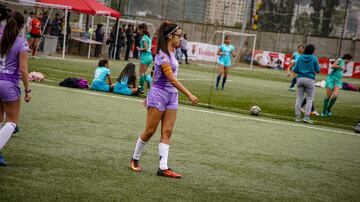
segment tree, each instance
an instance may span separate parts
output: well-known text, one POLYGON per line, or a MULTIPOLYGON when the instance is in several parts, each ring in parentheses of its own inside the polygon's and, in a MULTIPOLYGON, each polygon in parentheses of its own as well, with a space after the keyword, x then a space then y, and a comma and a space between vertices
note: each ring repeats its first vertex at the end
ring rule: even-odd
POLYGON ((291 24, 291 20, 294 12, 295 0, 266 0, 268 1, 263 1, 259 9, 259 29, 263 31, 284 32, 290 32, 291 24))
POLYGON ((310 33, 314 33, 313 29, 313 25, 310 16, 306 13, 301 13, 297 18, 295 24, 295 28, 297 33, 305 34, 310 33))
POLYGON ((314 12, 311 16, 311 19, 313 23, 313 29, 315 33, 323 36, 328 36, 332 31, 334 27, 333 26, 333 15, 336 10, 336 7, 339 6, 339 0, 312 0, 311 6, 313 7, 314 12))

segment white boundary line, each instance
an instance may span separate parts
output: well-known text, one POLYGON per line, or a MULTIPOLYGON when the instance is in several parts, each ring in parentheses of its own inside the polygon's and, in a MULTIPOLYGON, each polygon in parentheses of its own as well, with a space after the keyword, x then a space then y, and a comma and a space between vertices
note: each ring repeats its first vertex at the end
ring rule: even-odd
MULTIPOLYGON (((360 137, 360 134, 356 134, 355 132, 349 132, 338 130, 323 127, 311 126, 312 125, 299 124, 283 121, 277 121, 269 119, 264 119, 249 117, 238 115, 221 112, 206 110, 190 108, 191 107, 185 107, 181 106, 178 108, 182 109, 199 112, 213 114, 229 117, 255 121, 267 123, 272 123, 291 126, 317 130, 322 131, 349 135, 356 136, 360 137)), ((143 100, 130 98, 121 96, 117 96, 113 95, 103 94, 92 92, 85 90, 80 90, 68 88, 53 86, 46 85, 33 83, 32 85, 49 88, 61 90, 65 90, 84 94, 101 96, 104 97, 109 97, 113 98, 126 100, 138 102, 143 102, 143 100)))

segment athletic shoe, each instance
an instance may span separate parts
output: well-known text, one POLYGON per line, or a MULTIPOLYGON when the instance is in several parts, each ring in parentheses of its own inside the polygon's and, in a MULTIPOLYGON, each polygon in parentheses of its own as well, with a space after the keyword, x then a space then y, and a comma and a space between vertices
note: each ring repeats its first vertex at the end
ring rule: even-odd
POLYGON ((296 116, 295 118, 295 122, 301 122, 301 120, 300 116, 296 116))
POLYGON ((327 114, 328 117, 331 117, 332 114, 330 110, 327 114))
POLYGON ((314 111, 309 114, 313 115, 318 116, 321 115, 316 111, 314 111))
POLYGON ((1 154, 0 156, 0 166, 7 166, 6 162, 3 156, 1 154))
POLYGON ((216 86, 215 90, 219 90, 218 86, 217 88, 216 86))
POLYGON ((294 92, 295 91, 295 87, 290 87, 289 90, 290 91, 294 92))
POLYGON ((323 111, 320 115, 322 117, 326 117, 328 113, 323 111))
POLYGON ((11 134, 14 135, 15 135, 15 134, 20 132, 20 130, 18 126, 17 125, 13 133, 11 134))
POLYGON ((313 121, 309 118, 311 117, 304 117, 303 121, 304 123, 313 124, 313 121))
POLYGON ((354 128, 354 130, 356 133, 360 133, 360 121, 354 128))
POLYGON ((130 164, 131 170, 139 172, 141 169, 139 160, 138 160, 131 158, 131 160, 130 164))
POLYGON ((160 176, 168 177, 177 178, 181 178, 181 174, 176 173, 172 171, 173 170, 169 168, 165 170, 161 170, 160 167, 157 172, 157 175, 160 176))

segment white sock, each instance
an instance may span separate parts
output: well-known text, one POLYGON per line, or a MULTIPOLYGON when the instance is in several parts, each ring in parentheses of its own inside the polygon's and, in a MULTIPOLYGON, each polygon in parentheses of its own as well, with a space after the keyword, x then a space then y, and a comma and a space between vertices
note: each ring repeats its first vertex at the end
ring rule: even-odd
POLYGON ((143 150, 143 148, 146 144, 146 142, 145 142, 139 137, 136 143, 135 150, 133 155, 133 159, 138 160, 140 159, 141 154, 143 150))
POLYGON ((162 143, 159 143, 159 152, 160 162, 160 166, 159 166, 161 170, 165 170, 168 169, 168 165, 167 164, 169 149, 170 145, 162 143))
POLYGON ((2 149, 10 138, 16 127, 16 124, 11 122, 6 122, 2 128, 0 130, 0 150, 2 149))

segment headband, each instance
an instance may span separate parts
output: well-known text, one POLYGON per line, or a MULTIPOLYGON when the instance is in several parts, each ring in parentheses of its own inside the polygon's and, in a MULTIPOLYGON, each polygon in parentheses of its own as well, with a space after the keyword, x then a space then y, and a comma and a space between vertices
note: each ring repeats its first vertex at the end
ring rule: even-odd
POLYGON ((181 27, 177 26, 172 30, 172 31, 165 36, 167 38, 168 37, 178 29, 181 27))

